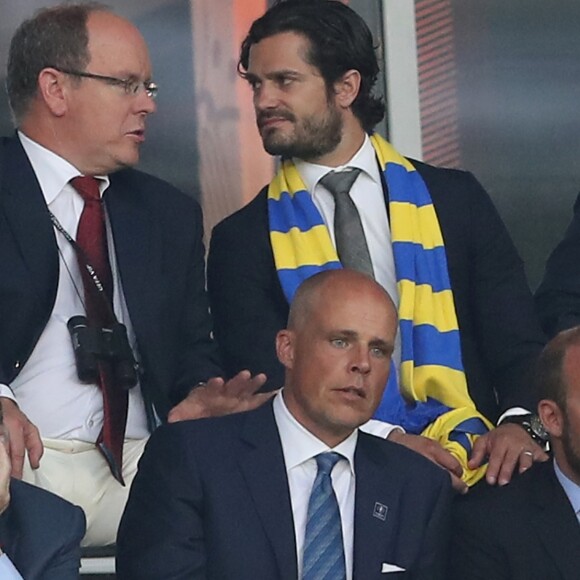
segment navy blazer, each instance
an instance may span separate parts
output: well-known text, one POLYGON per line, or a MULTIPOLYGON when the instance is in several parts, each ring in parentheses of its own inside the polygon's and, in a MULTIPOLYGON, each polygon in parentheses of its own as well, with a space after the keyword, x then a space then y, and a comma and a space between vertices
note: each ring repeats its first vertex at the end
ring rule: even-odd
MULTIPOLYGON (((184 397, 193 385, 221 373, 215 345, 211 337, 211 324, 205 287, 204 257, 201 210, 198 203, 163 181, 130 168, 110 175, 110 185, 103 197, 111 224, 117 260, 127 306, 136 336, 143 372, 141 382, 143 395, 149 410, 154 406, 159 416, 164 418, 170 408, 184 397)), ((0 382, 10 384, 30 356, 50 316, 57 292, 59 261, 55 231, 50 220, 46 204, 30 162, 17 138, 1 138, 0 143, 0 321, 0 382)))
POLYGON ((505 487, 491 488, 485 484, 480 484, 466 496, 457 499, 454 508, 453 540, 450 552, 449 580, 577 580, 580 575, 580 525, 565 493, 555 475, 553 465, 551 461, 537 464, 505 487))
MULTIPOLYGON (((461 338, 462 356, 470 393, 478 409, 494 422, 500 413, 513 406, 536 409, 536 400, 528 378, 528 372, 544 343, 521 260, 509 235, 489 196, 471 174, 461 171, 439 168, 412 161, 429 189, 443 235, 461 338)), ((279 388, 283 382, 283 369, 276 357, 274 343, 275 334, 286 325, 289 307, 281 288, 275 268, 269 234, 266 187, 252 202, 217 225, 213 230, 208 259, 208 286, 216 335, 229 374, 248 367, 252 372, 266 372, 269 378, 267 388, 279 388)))
POLYGON ((0 540, 2 548, 25 580, 77 580, 79 575, 80 559, 80 543, 85 533, 85 516, 80 508, 51 493, 21 481, 13 479, 10 484, 11 501, 8 508, 0 517, 0 540))
MULTIPOLYGON (((117 577, 121 580, 132 579, 297 580, 297 567, 295 534, 284 459, 271 401, 257 410, 215 419, 191 421, 161 427, 152 435, 141 461, 120 526, 117 542, 117 577)), ((354 537, 354 579, 407 578, 430 580, 443 579, 447 545, 451 488, 448 475, 426 459, 403 447, 360 432, 355 455, 356 483, 354 537), (382 563, 396 564, 406 569, 406 573, 381 574, 382 563), (374 516, 376 501, 388 507, 385 521, 374 516)))

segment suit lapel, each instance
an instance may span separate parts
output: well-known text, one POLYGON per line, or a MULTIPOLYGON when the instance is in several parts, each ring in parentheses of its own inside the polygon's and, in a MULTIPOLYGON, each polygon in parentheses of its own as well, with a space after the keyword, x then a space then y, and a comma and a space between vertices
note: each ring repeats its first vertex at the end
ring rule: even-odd
MULTIPOLYGON (((113 234, 116 257, 126 300, 131 312, 142 312, 151 309, 151 305, 159 302, 154 298, 159 289, 160 274, 156 269, 157 262, 152 259, 152 247, 154 217, 150 213, 146 205, 140 197, 139 192, 131 190, 122 175, 114 174, 111 178, 111 183, 105 194, 105 202, 113 234)), ((141 321, 149 317, 132 316, 131 320, 136 329, 136 333, 140 334, 143 329, 137 328, 141 321)))
POLYGON ((389 512, 390 507, 397 505, 401 491, 401 486, 396 484, 396 472, 385 459, 384 454, 380 461, 375 457, 364 433, 360 432, 355 455, 356 489, 355 496, 354 541, 353 573, 355 578, 372 578, 380 575, 382 563, 389 554, 394 552, 394 539, 393 535, 395 531, 389 512), (391 485, 385 485, 385 481, 390 481, 391 485))
POLYGON ((239 461, 239 465, 250 492, 251 498, 264 528, 265 534, 272 546, 279 569, 279 579, 295 580, 297 576, 296 544, 289 489, 281 444, 273 413, 272 405, 270 401, 248 416, 242 431, 243 446, 239 461))
POLYGON ((556 566, 561 572, 563 580, 577 580, 580 568, 580 525, 565 493, 555 476, 552 461, 538 466, 536 476, 530 480, 530 508, 528 512, 531 526, 535 531, 548 552, 553 558, 556 566))
POLYGON ((56 274, 58 270, 58 255, 56 241, 45 200, 31 165, 18 139, 5 139, 1 162, 2 166, 2 189, 0 197, 0 205, 3 206, 7 221, 23 258, 31 275, 31 282, 42 301, 47 287, 53 287, 56 293, 56 274), (52 286, 46 283, 53 279, 52 286))

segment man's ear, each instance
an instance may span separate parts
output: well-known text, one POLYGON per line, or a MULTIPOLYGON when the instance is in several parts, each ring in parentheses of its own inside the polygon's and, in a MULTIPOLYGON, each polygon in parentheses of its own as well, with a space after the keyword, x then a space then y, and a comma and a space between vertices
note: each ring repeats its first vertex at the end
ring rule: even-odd
POLYGON ((283 330, 279 331, 276 337, 276 350, 278 358, 285 368, 292 370, 294 358, 294 341, 295 335, 293 331, 284 328, 283 330))
POLYGON ((68 92, 70 88, 69 84, 65 84, 65 74, 52 68, 45 68, 39 73, 38 82, 38 96, 44 103, 47 108, 51 111, 53 115, 60 117, 66 112, 68 106, 67 101, 68 92))
POLYGON ((351 69, 344 73, 341 78, 337 80, 334 84, 335 101, 338 106, 345 109, 350 107, 358 95, 361 83, 361 77, 360 72, 355 69, 351 69))
POLYGON ((555 401, 548 399, 542 399, 538 405, 538 414, 544 426, 551 436, 558 438, 562 438, 564 427, 564 414, 555 401))

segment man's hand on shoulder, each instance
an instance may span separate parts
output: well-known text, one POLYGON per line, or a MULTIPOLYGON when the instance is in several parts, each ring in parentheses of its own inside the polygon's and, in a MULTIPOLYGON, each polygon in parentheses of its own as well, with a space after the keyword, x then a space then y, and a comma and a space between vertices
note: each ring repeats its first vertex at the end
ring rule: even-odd
POLYGON ((505 424, 497 427, 475 441, 471 458, 468 464, 470 468, 476 468, 488 457, 488 466, 486 474, 486 481, 493 486, 496 482, 500 485, 505 485, 511 481, 514 470, 518 467, 518 472, 522 473, 528 469, 537 461, 546 461, 548 456, 526 431, 522 426, 514 424, 505 424))
POLYGON ((8 447, 10 458, 12 465, 12 476, 20 479, 22 475, 24 459, 27 453, 30 464, 33 469, 37 469, 43 453, 43 445, 37 428, 18 407, 15 402, 8 398, 0 397, 4 419, 4 425, 7 432, 8 440, 8 447))
POLYGON ((441 446, 438 442, 423 436, 404 433, 400 429, 395 429, 388 435, 388 440, 398 443, 424 456, 445 470, 450 474, 452 485, 456 492, 463 494, 467 493, 468 487, 461 478, 463 471, 461 465, 455 457, 441 446))
POLYGON ((4 443, 0 441, 0 514, 2 514, 8 507, 10 500, 10 492, 9 485, 10 481, 11 465, 7 449, 4 443))
POLYGON ((168 422, 176 422, 184 420, 219 416, 251 410, 260 406, 275 395, 276 391, 263 393, 256 393, 266 383, 266 374, 260 374, 253 376, 246 369, 227 381, 221 378, 212 378, 202 385, 193 388, 185 399, 171 410, 168 415, 168 422))

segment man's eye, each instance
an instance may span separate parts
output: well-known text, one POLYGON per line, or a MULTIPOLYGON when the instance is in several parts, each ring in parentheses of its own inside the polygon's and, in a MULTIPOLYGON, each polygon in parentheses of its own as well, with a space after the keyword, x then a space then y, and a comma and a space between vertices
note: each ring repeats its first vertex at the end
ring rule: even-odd
POLYGON ((331 344, 336 347, 339 348, 345 348, 347 345, 347 341, 343 339, 339 338, 335 338, 337 339, 332 339, 331 344))
POLYGON ((388 355, 386 349, 379 347, 373 347, 371 350, 372 357, 373 356, 377 358, 386 358, 388 355))

